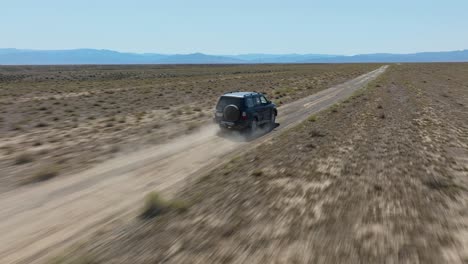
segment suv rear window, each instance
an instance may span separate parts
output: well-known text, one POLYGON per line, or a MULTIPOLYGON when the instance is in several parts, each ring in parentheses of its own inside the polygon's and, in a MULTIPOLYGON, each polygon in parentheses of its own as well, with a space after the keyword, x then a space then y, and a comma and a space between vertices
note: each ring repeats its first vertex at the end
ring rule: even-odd
POLYGON ((235 105, 241 109, 242 109, 243 103, 243 98, 233 97, 225 96, 220 97, 220 98, 216 107, 216 110, 222 111, 225 107, 226 106, 231 104, 235 105))
POLYGON ((246 104, 248 108, 254 107, 254 102, 252 98, 251 97, 247 97, 249 98, 246 98, 246 104))

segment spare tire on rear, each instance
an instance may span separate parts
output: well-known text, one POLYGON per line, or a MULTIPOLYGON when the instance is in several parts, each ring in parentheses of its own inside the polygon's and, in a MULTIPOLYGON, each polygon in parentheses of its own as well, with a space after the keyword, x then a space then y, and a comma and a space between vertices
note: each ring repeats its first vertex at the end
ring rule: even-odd
POLYGON ((240 113, 239 109, 236 105, 232 104, 230 104, 225 107, 223 111, 224 116, 224 120, 231 122, 233 122, 238 121, 240 117, 240 113))

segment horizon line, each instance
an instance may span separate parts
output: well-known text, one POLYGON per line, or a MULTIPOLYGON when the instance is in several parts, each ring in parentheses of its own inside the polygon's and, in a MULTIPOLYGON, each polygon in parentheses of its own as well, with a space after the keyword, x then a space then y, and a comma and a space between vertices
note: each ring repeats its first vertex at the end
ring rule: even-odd
POLYGON ((218 54, 198 51, 186 53, 170 53, 148 52, 139 52, 125 51, 113 49, 103 48, 75 48, 53 49, 15 48, 8 47, 4 48, 0 47, 0 51, 2 49, 7 50, 7 49, 23 51, 66 51, 87 50, 106 51, 110 51, 120 53, 134 54, 143 55, 148 54, 169 55, 167 56, 176 55, 188 55, 199 54, 215 56, 229 56, 252 55, 315 55, 341 56, 371 55, 374 54, 392 54, 405 55, 421 53, 431 53, 446 52, 467 51, 468 48, 463 49, 447 50, 423 51, 412 52, 408 53, 401 52, 382 52, 362 53, 344 54, 322 53, 298 53, 294 52, 288 53, 270 53, 256 52, 240 53, 236 53, 228 54, 230 53, 218 54))

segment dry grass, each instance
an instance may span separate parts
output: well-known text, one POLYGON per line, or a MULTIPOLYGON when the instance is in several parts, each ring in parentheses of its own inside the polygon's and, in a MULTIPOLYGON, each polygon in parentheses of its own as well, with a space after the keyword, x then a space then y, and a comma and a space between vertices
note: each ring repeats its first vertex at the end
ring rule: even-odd
POLYGON ((338 103, 336 104, 335 104, 330 107, 330 111, 333 113, 337 113, 340 106, 338 103))
POLYGON ((201 124, 197 122, 191 122, 187 124, 187 131, 192 131, 200 127, 201 124))
POLYGON ((46 166, 40 169, 35 173, 34 173, 30 179, 28 179, 28 182, 40 182, 48 180, 53 178, 59 175, 60 172, 60 168, 59 167, 55 165, 50 165, 52 166, 46 166))
POLYGON ((117 145, 112 145, 110 149, 109 150, 110 153, 116 153, 120 151, 122 149, 117 145))
POLYGON ((311 138, 312 137, 325 137, 326 135, 326 134, 316 129, 312 129, 309 134, 311 138))
POLYGON ((170 201, 163 198, 156 192, 150 192, 146 197, 144 202, 144 206, 140 215, 143 218, 153 218, 160 215, 171 211, 180 212, 186 212, 190 206, 187 202, 180 200, 172 200, 170 201))
POLYGON ((317 120, 317 116, 315 115, 313 115, 309 117, 308 120, 310 122, 316 122, 317 120))
POLYGON ((96 258, 90 255, 86 255, 82 254, 84 255, 76 255, 68 256, 70 255, 64 256, 58 256, 51 259, 46 262, 46 264, 99 264, 102 262, 97 261, 96 258))
POLYGON ((18 165, 29 163, 33 161, 34 161, 34 156, 30 153, 21 153, 23 154, 19 154, 15 159, 15 164, 18 165))
POLYGON ((259 169, 256 170, 254 170, 251 174, 253 175, 251 176, 258 177, 259 177, 263 175, 263 171, 259 169))

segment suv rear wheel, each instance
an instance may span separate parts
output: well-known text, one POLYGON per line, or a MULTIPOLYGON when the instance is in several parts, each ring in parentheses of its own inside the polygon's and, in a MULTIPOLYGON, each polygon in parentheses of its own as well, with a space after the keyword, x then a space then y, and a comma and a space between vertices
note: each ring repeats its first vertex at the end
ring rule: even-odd
POLYGON ((255 118, 254 121, 253 119, 250 125, 250 129, 249 134, 251 135, 255 135, 257 131, 258 126, 257 121, 255 118))
POLYGON ((272 111, 270 119, 270 128, 273 129, 275 128, 276 124, 276 115, 274 111, 272 111))

